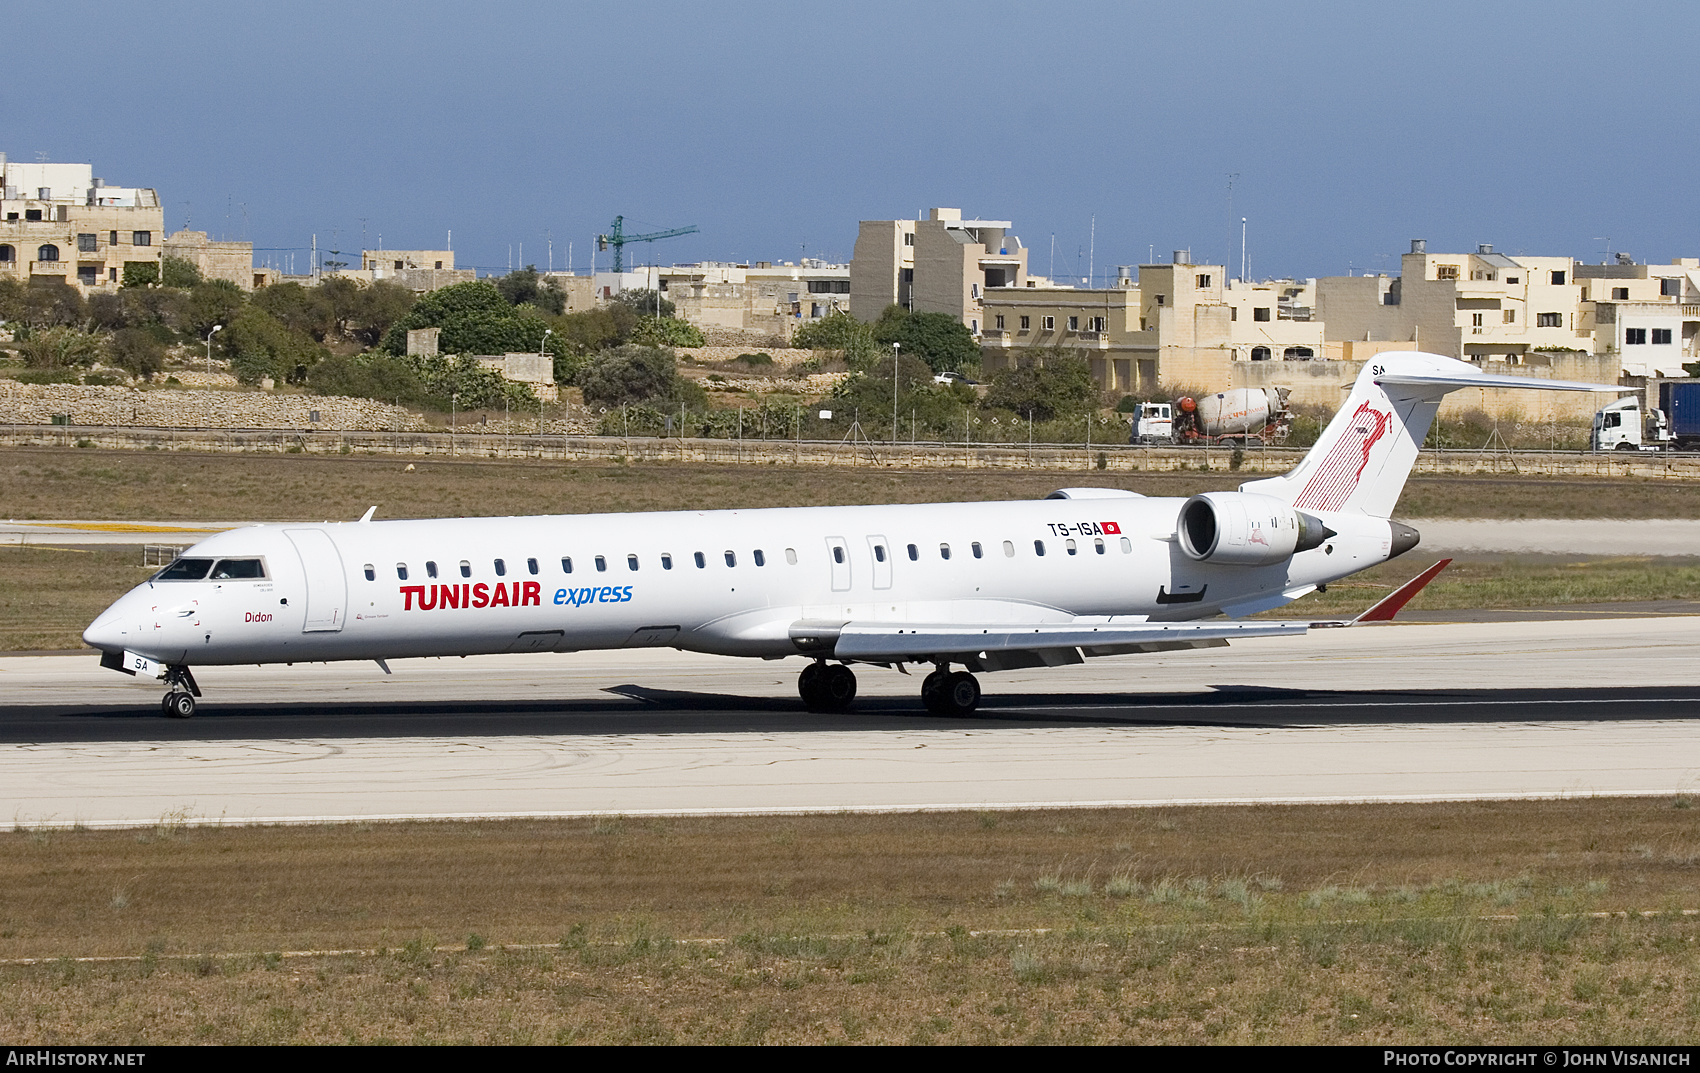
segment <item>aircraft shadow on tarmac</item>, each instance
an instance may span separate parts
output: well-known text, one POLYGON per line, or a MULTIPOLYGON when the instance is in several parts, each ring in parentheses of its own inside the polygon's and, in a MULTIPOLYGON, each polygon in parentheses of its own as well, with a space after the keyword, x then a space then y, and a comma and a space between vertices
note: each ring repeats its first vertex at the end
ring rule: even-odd
POLYGON ((1356 725, 1583 722, 1700 719, 1700 686, 1575 689, 1462 689, 1346 691, 1292 689, 1223 683, 1206 692, 986 694, 978 711, 964 719, 928 715, 918 697, 863 696, 849 713, 809 713, 790 697, 755 697, 621 685, 607 688, 607 700, 300 703, 231 703, 208 698, 191 720, 165 719, 154 705, 0 705, 0 743, 343 737, 690 734, 867 730, 1077 727, 1204 727, 1273 729, 1356 725))

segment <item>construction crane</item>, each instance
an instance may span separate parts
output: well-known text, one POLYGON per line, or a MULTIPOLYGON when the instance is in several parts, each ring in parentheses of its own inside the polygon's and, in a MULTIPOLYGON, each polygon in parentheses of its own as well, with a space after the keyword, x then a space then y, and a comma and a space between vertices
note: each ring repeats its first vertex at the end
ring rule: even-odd
POLYGON ((613 271, 618 273, 623 271, 623 246, 628 243, 653 241, 698 232, 699 228, 694 225, 652 233, 627 235, 623 233, 623 216, 616 216, 612 222, 610 233, 597 236, 597 250, 606 250, 611 247, 614 252, 613 271))

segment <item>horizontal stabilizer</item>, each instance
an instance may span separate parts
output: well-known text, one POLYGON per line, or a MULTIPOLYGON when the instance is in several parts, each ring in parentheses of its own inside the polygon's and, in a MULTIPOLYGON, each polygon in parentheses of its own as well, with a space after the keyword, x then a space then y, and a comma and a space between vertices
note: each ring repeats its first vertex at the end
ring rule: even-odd
POLYGON ((1445 392, 1471 387, 1620 393, 1623 389, 1615 385, 1514 376, 1477 372, 1454 371, 1438 372, 1400 371, 1391 369, 1373 378, 1380 385, 1429 386, 1441 387, 1445 392))
POLYGON ((1447 558, 1436 563, 1352 620, 1352 624, 1389 621, 1435 577, 1451 563, 1453 559, 1447 558))

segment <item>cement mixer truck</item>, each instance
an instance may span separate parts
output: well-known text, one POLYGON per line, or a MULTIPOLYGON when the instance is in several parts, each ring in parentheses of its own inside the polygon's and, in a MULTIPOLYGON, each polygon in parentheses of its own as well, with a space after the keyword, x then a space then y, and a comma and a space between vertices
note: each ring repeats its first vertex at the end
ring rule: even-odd
POLYGON ((1136 444, 1198 444, 1245 443, 1255 440, 1268 444, 1285 442, 1291 426, 1291 414, 1287 407, 1290 388, 1242 388, 1196 398, 1182 397, 1171 403, 1142 403, 1133 422, 1129 442, 1136 444))

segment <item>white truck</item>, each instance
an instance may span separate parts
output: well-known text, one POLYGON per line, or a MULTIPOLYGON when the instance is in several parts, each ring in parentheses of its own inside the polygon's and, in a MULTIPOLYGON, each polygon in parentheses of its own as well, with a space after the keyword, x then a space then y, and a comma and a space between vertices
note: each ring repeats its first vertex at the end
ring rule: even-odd
POLYGON ((1242 388, 1199 397, 1183 397, 1171 403, 1143 402, 1135 414, 1128 442, 1136 444, 1175 444, 1247 443, 1254 439, 1267 443, 1283 442, 1291 429, 1291 414, 1287 407, 1290 388, 1242 388))
POLYGON ((1659 451, 1669 449, 1672 438, 1668 420, 1662 410, 1655 408, 1647 410, 1643 416, 1639 397, 1631 395, 1618 399, 1596 412, 1593 419, 1590 448, 1595 451, 1659 451))

